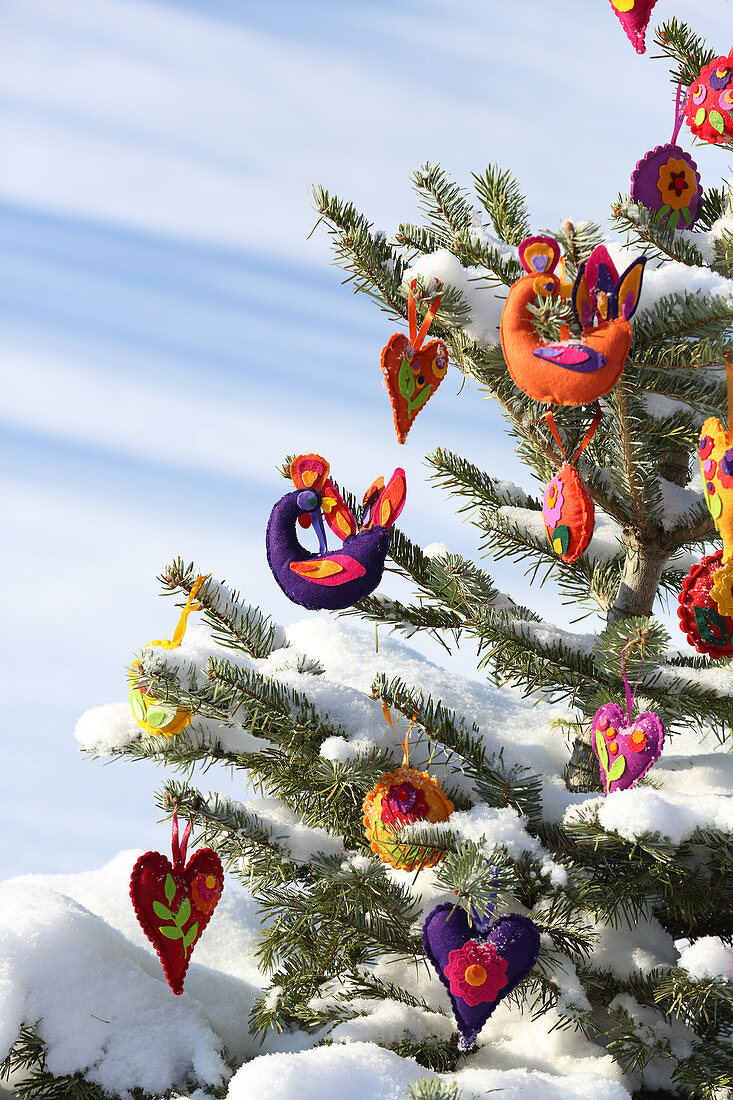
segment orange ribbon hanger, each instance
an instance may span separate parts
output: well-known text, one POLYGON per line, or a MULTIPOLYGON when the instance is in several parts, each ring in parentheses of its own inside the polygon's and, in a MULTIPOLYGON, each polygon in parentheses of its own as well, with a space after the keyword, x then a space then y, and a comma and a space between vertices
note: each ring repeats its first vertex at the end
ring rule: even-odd
POLYGON ((185 606, 184 607, 178 624, 171 640, 171 648, 179 647, 185 634, 187 623, 190 613, 194 610, 200 610, 201 604, 194 605, 194 601, 197 593, 207 576, 199 576, 194 583, 192 587, 185 606))
MULTIPOLYGON (((602 415, 600 405, 598 405, 596 412, 586 433, 575 455, 570 464, 574 466, 584 449, 586 448, 592 439, 600 423, 602 415)), ((568 462, 554 419, 552 411, 545 412, 545 419, 558 446, 564 462, 568 462)))
POLYGON ((409 739, 410 735, 418 716, 418 712, 416 710, 411 721, 403 742, 393 724, 389 704, 384 700, 382 708, 385 719, 395 734, 399 743, 403 749, 403 758, 401 766, 405 768, 409 768, 409 739))
MULTIPOLYGON (((418 332, 417 324, 416 302, 413 294, 417 287, 417 280, 412 280, 408 294, 408 315, 410 343, 414 351, 418 351, 422 345, 430 327, 440 307, 441 300, 440 292, 433 300, 418 332)), ((441 283, 436 280, 437 285, 441 289, 441 283)))

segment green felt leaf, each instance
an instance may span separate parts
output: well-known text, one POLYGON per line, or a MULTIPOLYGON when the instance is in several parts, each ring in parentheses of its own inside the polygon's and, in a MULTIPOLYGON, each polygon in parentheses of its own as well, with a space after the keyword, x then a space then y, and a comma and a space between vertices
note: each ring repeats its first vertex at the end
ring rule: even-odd
POLYGON ((729 634, 725 618, 721 616, 716 609, 694 606, 693 611, 698 631, 701 637, 710 645, 722 648, 728 646, 729 634))
POLYGON ((408 404, 408 412, 411 413, 418 411, 427 401, 431 394, 430 386, 426 386, 420 392, 414 401, 408 404))
POLYGON ((676 228, 679 222, 680 218, 680 210, 675 210, 671 215, 668 221, 668 225, 672 228, 676 228))
POLYGON ((618 756, 607 771, 607 778, 609 783, 618 780, 623 774, 626 768, 626 759, 622 756, 618 756))
POLYGON ((716 131, 722 134, 725 132, 725 121, 722 114, 716 110, 711 110, 708 117, 710 123, 716 131))
POLYGON ((716 494, 706 495, 707 502, 710 512, 717 525, 717 521, 722 513, 722 500, 720 496, 716 494))
POLYGON ((164 890, 166 899, 170 905, 172 903, 176 890, 175 882, 170 872, 166 877, 164 885, 164 890))
POLYGON ((554 550, 560 554, 565 554, 568 550, 570 538, 570 529, 565 525, 559 525, 553 529, 551 542, 554 550))
POLYGON ((183 938, 183 932, 178 926, 173 925, 171 926, 159 926, 159 932, 168 939, 174 940, 183 938))
POLYGON ((182 928, 190 918, 191 912, 191 906, 189 898, 184 898, 178 911, 174 916, 174 919, 177 925, 182 928))
POLYGON ((398 390, 405 400, 409 402, 414 394, 416 384, 413 372, 409 362, 406 358, 403 358, 400 365, 398 376, 398 390))
POLYGON ((684 219, 688 224, 691 224, 692 220, 690 212, 689 207, 682 207, 680 212, 684 219))
POLYGON ((601 731, 596 730, 596 747, 600 762, 604 772, 608 772, 609 758, 604 736, 601 731))
POLYGON ((157 729, 167 724, 174 716, 174 712, 170 709, 157 704, 153 704, 147 712, 146 717, 147 723, 157 729))
POLYGON ((655 216, 656 221, 661 221, 666 215, 670 213, 671 207, 667 204, 663 204, 655 216))
POLYGON ((197 936, 199 927, 198 922, 195 922, 187 931, 183 939, 183 946, 187 949, 195 940, 197 936))
POLYGON ((153 911, 161 920, 173 920, 173 915, 169 908, 158 901, 154 899, 153 904, 153 911))
POLYGON ((694 124, 698 126, 704 122, 706 115, 706 111, 704 107, 700 107, 696 113, 694 121, 694 124))
POLYGON ((136 720, 141 721, 145 720, 145 710, 142 693, 135 687, 131 685, 129 694, 132 713, 136 720))

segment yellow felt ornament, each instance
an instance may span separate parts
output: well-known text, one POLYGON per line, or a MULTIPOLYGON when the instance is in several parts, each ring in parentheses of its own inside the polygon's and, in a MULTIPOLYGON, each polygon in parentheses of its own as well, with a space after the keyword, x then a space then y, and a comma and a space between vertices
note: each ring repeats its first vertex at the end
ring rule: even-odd
MULTIPOLYGON (((188 707, 174 707, 151 697, 140 684, 139 680, 143 665, 139 659, 132 663, 129 674, 130 686, 130 703, 133 715, 141 728, 147 733, 171 737, 190 725, 192 713, 188 707)), ((193 585, 172 639, 166 640, 155 640, 148 644, 170 650, 180 646, 186 631, 187 621, 191 611, 200 609, 200 605, 194 605, 194 599, 206 576, 199 576, 193 585)))
MULTIPOLYGON (((715 417, 710 417, 703 423, 698 448, 705 500, 723 542, 722 565, 714 574, 710 597, 716 604, 721 615, 733 615, 733 434, 715 417)), ((733 406, 733 362, 726 354, 726 369, 728 388, 729 424, 731 410, 733 406)))
MULTIPOLYGON (((399 840, 399 831, 406 825, 422 821, 433 823, 447 820, 453 810, 453 804, 441 790, 438 780, 427 772, 421 772, 409 767, 409 753, 408 742, 411 725, 403 744, 404 754, 401 768, 382 777, 368 793, 363 806, 365 832, 371 848, 383 862, 388 863, 395 868, 410 871, 432 867, 440 861, 444 853, 430 850, 399 840)), ((383 708, 387 722, 394 729, 386 702, 383 708)))

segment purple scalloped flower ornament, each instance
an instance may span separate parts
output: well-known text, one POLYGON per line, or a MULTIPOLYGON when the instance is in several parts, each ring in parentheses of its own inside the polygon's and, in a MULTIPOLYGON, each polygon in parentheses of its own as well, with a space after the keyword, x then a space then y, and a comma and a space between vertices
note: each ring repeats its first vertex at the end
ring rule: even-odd
POLYGON ((648 152, 637 164, 631 176, 630 196, 632 201, 654 213, 657 221, 670 227, 682 230, 691 230, 696 220, 702 192, 697 166, 692 157, 675 143, 684 117, 684 104, 681 100, 681 86, 678 86, 675 125, 671 141, 648 152))
POLYGON ((493 904, 483 918, 472 909, 471 925, 465 910, 448 902, 437 906, 428 915, 424 923, 422 937, 425 952, 447 990, 460 1035, 459 1048, 465 1051, 472 1047, 478 1035, 500 1001, 512 992, 535 966, 540 950, 540 934, 534 922, 526 916, 515 914, 502 916, 492 923, 493 904))

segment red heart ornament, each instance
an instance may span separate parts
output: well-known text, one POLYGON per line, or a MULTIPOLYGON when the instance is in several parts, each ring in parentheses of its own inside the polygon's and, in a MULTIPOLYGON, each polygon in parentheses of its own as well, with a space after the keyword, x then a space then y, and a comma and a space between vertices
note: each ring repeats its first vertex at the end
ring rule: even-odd
POLYGON ((223 890, 223 869, 219 857, 211 848, 196 850, 184 868, 182 858, 174 865, 161 853, 150 851, 139 857, 133 868, 130 885, 130 895, 138 921, 157 952, 173 994, 180 995, 193 950, 209 921, 223 890))
POLYGON ((403 445, 418 413, 427 403, 446 375, 448 363, 448 352, 446 344, 441 340, 432 340, 417 351, 404 333, 396 333, 390 338, 381 355, 381 364, 390 398, 398 440, 403 445))

